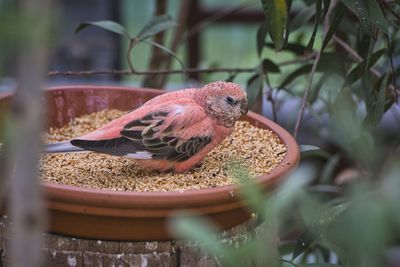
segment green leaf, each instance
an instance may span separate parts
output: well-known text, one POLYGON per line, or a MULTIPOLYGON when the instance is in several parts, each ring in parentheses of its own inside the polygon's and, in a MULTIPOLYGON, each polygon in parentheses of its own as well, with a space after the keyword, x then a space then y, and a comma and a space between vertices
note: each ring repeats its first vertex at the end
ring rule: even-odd
POLYGON ((251 211, 259 214, 260 217, 264 219, 266 218, 266 214, 265 203, 266 198, 262 189, 254 182, 254 178, 249 174, 249 170, 245 168, 234 162, 231 162, 228 169, 230 177, 231 175, 236 181, 240 181, 241 185, 239 191, 239 193, 247 208, 251 211))
POLYGON ((312 234, 307 231, 305 231, 299 238, 294 248, 292 256, 292 260, 296 259, 297 257, 308 249, 314 241, 314 236, 313 238, 312 234))
POLYGON ((219 257, 222 257, 232 266, 232 262, 229 262, 231 257, 224 257, 228 252, 221 244, 216 237, 217 227, 207 220, 205 218, 188 213, 183 213, 183 212, 176 215, 171 219, 169 223, 169 227, 172 232, 177 238, 181 238, 188 239, 195 242, 198 242, 202 249, 210 253, 219 257))
POLYGON ((176 26, 176 24, 169 15, 163 15, 161 16, 157 16, 153 18, 146 24, 144 26, 141 31, 140 31, 136 37, 136 38, 140 40, 144 40, 157 34, 158 33, 166 30, 176 26))
POLYGON ((385 111, 386 97, 385 92, 386 94, 386 88, 388 81, 389 75, 384 75, 376 84, 374 89, 373 92, 368 92, 373 95, 372 96, 373 100, 371 102, 367 107, 367 115, 365 119, 365 123, 370 127, 372 128, 376 126, 378 124, 382 117, 385 111))
POLYGON ((302 27, 309 22, 314 15, 314 10, 313 6, 308 6, 299 10, 299 11, 293 19, 291 19, 290 24, 290 32, 293 32, 302 27))
POLYGON ((296 244, 295 248, 293 252, 293 260, 302 253, 316 240, 317 240, 320 235, 325 232, 328 227, 348 208, 348 203, 343 203, 328 208, 313 218, 310 224, 305 231, 300 237, 296 244))
POLYGON ((341 0, 341 2, 347 6, 357 17, 360 23, 360 25, 364 33, 370 35, 372 31, 370 18, 369 16, 369 12, 367 4, 364 0, 356 0, 358 1, 352 0, 341 0))
POLYGON ((366 2, 368 6, 368 11, 370 19, 370 20, 374 25, 380 29, 385 33, 388 34, 388 26, 385 18, 383 14, 382 10, 380 6, 376 0, 366 0, 366 2))
POLYGON ((384 17, 382 10, 380 6, 376 0, 355 1, 353 0, 341 0, 357 17, 359 19, 361 27, 365 34, 371 35, 372 31, 372 25, 382 30, 383 32, 388 33, 388 28, 386 20, 384 17))
POLYGON ((257 32, 257 53, 259 58, 261 56, 264 45, 265 39, 268 32, 267 30, 266 23, 263 23, 259 28, 257 32))
POLYGON ((233 82, 236 77, 238 73, 233 73, 229 75, 225 80, 227 82, 233 82))
POLYGON ((338 163, 341 158, 340 154, 337 154, 329 158, 328 162, 325 165, 322 171, 320 180, 320 184, 328 184, 332 182, 334 172, 337 167, 338 163))
POLYGON ((272 61, 272 60, 266 58, 264 59, 263 59, 261 64, 262 70, 264 74, 269 73, 279 73, 281 72, 279 66, 272 61))
MULTIPOLYGON (((348 62, 348 58, 340 56, 336 53, 323 53, 320 58, 320 60, 316 70, 316 72, 330 73, 334 73, 340 76, 346 75, 343 72, 344 68, 343 64, 348 62)), ((301 76, 309 73, 312 68, 312 64, 305 64, 296 69, 287 76, 281 83, 277 88, 284 88, 296 79, 301 76)))
MULTIPOLYGON (((281 50, 285 51, 289 51, 292 52, 297 55, 302 56, 304 55, 304 52, 306 47, 300 44, 296 43, 289 43, 285 45, 285 47, 281 50)), ((271 43, 267 43, 266 45, 269 47, 273 48, 275 46, 271 43)))
POLYGON ((344 16, 345 12, 345 6, 340 2, 339 2, 332 13, 333 15, 333 19, 329 27, 328 31, 325 36, 321 49, 321 53, 322 53, 328 44, 338 28, 344 16))
POLYGON ((302 158, 307 157, 320 157, 328 159, 330 156, 331 155, 327 152, 316 146, 312 145, 300 145, 300 149, 301 155, 302 158))
POLYGON ((326 75, 322 75, 319 79, 317 83, 312 87, 309 97, 308 101, 310 104, 314 103, 317 99, 320 91, 325 81, 327 80, 328 76, 326 75))
POLYGON ((312 68, 312 64, 307 64, 298 68, 288 75, 282 82, 279 86, 279 88, 284 88, 297 78, 302 75, 306 74, 310 72, 312 68))
POLYGON ((270 36, 274 44, 277 51, 281 50, 284 47, 288 32, 287 25, 288 27, 288 6, 286 0, 261 0, 266 18, 267 28, 270 36))
POLYGON ((359 29, 359 31, 356 45, 357 53, 364 59, 368 56, 371 45, 372 39, 371 37, 367 35, 362 33, 361 29, 359 29))
POLYGON ((152 45, 160 49, 173 56, 178 62, 182 68, 184 71, 185 69, 184 63, 178 58, 178 57, 175 53, 166 47, 164 46, 149 40, 141 40, 144 42, 152 45))
POLYGON ((314 26, 312 34, 308 44, 307 45, 305 53, 306 54, 310 53, 312 51, 315 40, 315 37, 321 20, 322 4, 322 0, 316 0, 315 6, 316 4, 315 19, 314 26))
POLYGON ((105 20, 103 21, 98 21, 86 22, 82 23, 75 29, 75 33, 77 33, 86 28, 89 26, 95 26, 121 35, 126 37, 130 39, 130 37, 126 29, 121 25, 117 23, 112 21, 105 20))
POLYGON ((386 48, 382 48, 374 53, 368 58, 367 59, 362 61, 358 64, 349 72, 343 85, 343 87, 347 86, 353 83, 361 78, 364 74, 366 69, 370 68, 371 67, 376 64, 376 63, 382 55, 386 53, 386 48))
POLYGON ((250 77, 247 83, 246 89, 248 98, 249 107, 252 107, 256 100, 258 98, 262 91, 263 85, 263 77, 262 77, 257 73, 250 77))
POLYGON ((321 233, 323 231, 333 223, 348 207, 349 203, 345 202, 347 203, 342 203, 328 208, 314 218, 309 226, 309 230, 317 234, 321 233))

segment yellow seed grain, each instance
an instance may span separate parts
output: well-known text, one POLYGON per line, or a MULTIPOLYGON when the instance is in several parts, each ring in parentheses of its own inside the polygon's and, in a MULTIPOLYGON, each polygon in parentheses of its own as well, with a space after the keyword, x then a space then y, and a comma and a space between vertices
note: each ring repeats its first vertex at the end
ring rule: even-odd
MULTIPOLYGON (((165 192, 172 191, 182 192, 188 190, 210 188, 232 184, 236 182, 231 173, 232 166, 244 166, 252 176, 256 176, 268 173, 280 164, 285 165, 282 161, 286 154, 286 147, 272 131, 254 127, 249 122, 240 121, 235 124, 235 131, 218 146, 210 152, 200 165, 195 167, 189 172, 184 174, 162 173, 142 168, 135 164, 134 160, 97 153, 88 152, 82 153, 64 153, 43 155, 40 167, 40 175, 44 181, 90 188, 105 189, 117 191, 129 191, 148 192, 161 191, 165 192)), ((43 136, 44 142, 58 142, 68 140, 87 133, 126 113, 118 110, 105 110, 76 118, 67 125, 61 128, 52 128, 43 136)))

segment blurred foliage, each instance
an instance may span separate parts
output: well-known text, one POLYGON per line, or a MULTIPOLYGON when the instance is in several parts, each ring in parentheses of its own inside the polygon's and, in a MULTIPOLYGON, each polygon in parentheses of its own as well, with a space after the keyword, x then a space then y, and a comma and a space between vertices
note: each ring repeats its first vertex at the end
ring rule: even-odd
MULTIPOLYGON (((261 0, 267 20, 257 30, 255 52, 259 57, 259 63, 248 79, 247 88, 251 102, 264 95, 265 88, 274 92, 272 96, 283 90, 293 96, 302 96, 309 78, 318 53, 320 57, 315 70, 315 76, 307 102, 309 109, 318 103, 328 118, 323 129, 318 134, 335 146, 324 150, 312 145, 302 145, 302 163, 298 170, 278 188, 272 192, 266 193, 256 186, 246 170, 232 165, 232 172, 238 180, 245 181, 240 189, 242 199, 259 218, 261 231, 248 242, 234 248, 217 239, 215 233, 217 226, 202 218, 185 214, 174 218, 171 225, 176 235, 196 242, 208 253, 215 255, 216 262, 228 266, 400 266, 400 248, 400 135, 387 137, 378 127, 387 111, 397 103, 399 90, 397 85, 398 67, 395 63, 400 51, 399 33, 400 15, 399 1, 362 0, 320 1, 297 1, 277 0, 273 1, 261 0), (275 57, 265 57, 262 50, 267 47, 292 53, 293 57, 290 70, 275 57), (303 31, 298 40, 292 40, 287 35, 303 31), (311 29, 305 26, 307 22, 314 23, 311 29), (270 79, 277 74, 280 79, 270 79)), ((235 80, 235 75, 230 75, 228 80, 235 80)))

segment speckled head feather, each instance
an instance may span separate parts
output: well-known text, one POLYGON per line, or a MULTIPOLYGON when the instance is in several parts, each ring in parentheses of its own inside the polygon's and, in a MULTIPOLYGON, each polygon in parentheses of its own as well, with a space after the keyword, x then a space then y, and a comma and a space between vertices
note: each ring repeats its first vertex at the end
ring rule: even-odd
POLYGON ((247 94, 238 84, 229 82, 217 81, 218 82, 213 82, 206 85, 202 88, 196 91, 196 95, 195 98, 197 103, 202 106, 206 113, 211 117, 219 124, 229 128, 233 127, 236 121, 243 115, 247 114, 247 94))

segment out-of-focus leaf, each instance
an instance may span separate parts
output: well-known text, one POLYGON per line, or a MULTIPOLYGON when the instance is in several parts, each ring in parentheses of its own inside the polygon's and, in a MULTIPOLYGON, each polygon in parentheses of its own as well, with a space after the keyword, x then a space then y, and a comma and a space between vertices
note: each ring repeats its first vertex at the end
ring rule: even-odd
POLYGON ((294 248, 292 256, 292 260, 296 259, 297 257, 308 249, 314 241, 314 238, 310 232, 306 231, 300 236, 294 248))
POLYGON ((283 88, 290 84, 293 81, 300 76, 306 74, 310 72, 312 68, 312 64, 307 64, 298 68, 287 76, 286 77, 279 86, 279 88, 283 88))
POLYGON ((262 53, 262 52, 264 45, 266 36, 268 32, 267 29, 266 23, 263 23, 259 28, 257 32, 257 53, 260 58, 262 53))
POLYGON ((344 16, 345 10, 345 6, 340 2, 339 2, 332 13, 333 15, 333 19, 329 27, 328 31, 325 36, 321 49, 321 53, 322 53, 328 44, 332 37, 334 35, 344 16))
POLYGON ((365 34, 366 34, 370 35, 372 31, 371 26, 371 18, 369 17, 369 13, 367 3, 364 1, 356 0, 358 1, 352 0, 341 0, 341 2, 347 6, 357 17, 360 23, 360 25, 365 34))
POLYGON ((315 18, 314 26, 312 34, 310 39, 306 47, 305 53, 306 55, 310 53, 312 51, 315 40, 315 37, 321 20, 322 4, 322 0, 316 0, 315 5, 316 5, 315 18))
POLYGON ((363 34, 360 28, 360 32, 358 33, 359 37, 357 40, 356 46, 358 54, 364 59, 368 56, 368 54, 370 46, 372 39, 369 35, 363 34))
POLYGON ((345 55, 341 55, 337 53, 333 52, 326 52, 321 54, 320 60, 318 64, 317 71, 318 72, 322 72, 325 74, 330 73, 334 73, 340 76, 345 76, 345 66, 346 64, 351 62, 349 58, 345 55))
POLYGON ((322 75, 318 81, 312 88, 309 95, 308 102, 311 104, 315 102, 318 97, 320 91, 324 83, 328 77, 327 75, 322 75))
POLYGON ((169 223, 169 228, 173 235, 178 238, 182 238, 191 240, 199 243, 202 248, 208 252, 219 257, 223 257, 229 265, 229 266, 233 266, 233 262, 229 262, 231 257, 224 257, 224 256, 228 254, 227 250, 223 247, 217 239, 215 234, 217 230, 216 226, 209 221, 202 217, 193 215, 193 214, 182 213, 178 214, 171 219, 169 223))
POLYGON ((297 199, 305 197, 305 193, 304 188, 309 185, 312 181, 314 176, 314 169, 309 166, 300 166, 294 173, 290 175, 278 189, 273 204, 274 209, 281 214, 286 214, 288 208, 293 206, 297 199))
POLYGON ((313 6, 307 6, 309 7, 305 7, 300 10, 299 11, 293 19, 291 19, 290 24, 290 32, 293 32, 300 28, 309 22, 314 15, 314 10, 315 10, 313 6))
POLYGON ((295 242, 291 241, 284 241, 279 245, 278 249, 280 254, 282 255, 291 254, 293 251, 296 244, 295 242))
POLYGON ((258 73, 251 76, 247 82, 247 84, 246 89, 248 98, 249 106, 250 108, 254 104, 256 100, 262 92, 263 84, 263 77, 261 77, 258 73))
POLYGON ((227 82, 233 82, 236 77, 238 73, 233 73, 229 75, 225 80, 227 82))
POLYGON ((323 263, 312 263, 308 264, 303 264, 299 266, 301 267, 341 267, 342 265, 335 264, 323 263))
POLYGON ((329 158, 330 156, 331 155, 327 152, 316 146, 312 145, 300 145, 300 150, 302 158, 307 157, 316 157, 329 158))
MULTIPOLYGON (((320 60, 316 70, 316 72, 330 73, 334 73, 344 77, 345 73, 343 73, 344 68, 343 66, 349 59, 341 56, 336 53, 323 53, 320 58, 320 60)), ((312 64, 305 64, 296 69, 287 76, 284 79, 279 86, 279 88, 284 88, 296 79, 301 76, 309 73, 312 68, 312 64)))
POLYGON ((263 5, 263 9, 265 14, 268 32, 275 46, 275 49, 279 51, 283 48, 285 44, 286 36, 288 33, 287 25, 288 27, 288 8, 286 0, 261 0, 263 5))
POLYGON ((318 239, 318 238, 337 218, 339 216, 348 208, 349 203, 343 203, 328 208, 314 218, 309 225, 306 230, 301 236, 298 241, 295 247, 293 254, 293 259, 295 258, 305 251, 314 241, 318 239))
POLYGON ((318 234, 322 231, 323 231, 335 221, 339 215, 340 215, 348 208, 349 204, 349 203, 345 202, 347 203, 342 203, 328 208, 326 209, 313 220, 309 226, 309 230, 313 232, 318 234))
POLYGON ((351 70, 347 76, 343 86, 347 86, 353 83, 358 80, 364 75, 366 67, 367 68, 369 68, 373 66, 379 59, 382 55, 386 53, 386 48, 382 48, 371 55, 368 59, 361 62, 351 70), (367 65, 367 61, 369 61, 368 66, 367 65))
POLYGON ((322 19, 324 19, 328 11, 330 6, 331 0, 323 0, 324 8, 324 10, 323 14, 322 19))
POLYGON ((163 15, 161 16, 157 16, 153 18, 146 24, 144 26, 141 30, 136 37, 136 38, 140 40, 144 40, 148 38, 157 34, 158 33, 166 30, 176 26, 176 24, 169 15, 163 15))
POLYGON ((387 34, 388 32, 388 26, 386 20, 384 16, 381 8, 377 1, 378 0, 366 0, 366 3, 368 7, 368 14, 370 18, 371 23, 373 24, 387 34))
MULTIPOLYGON (((289 51, 292 52, 297 55, 301 55, 300 56, 304 55, 304 52, 306 47, 300 44, 296 43, 289 43, 285 45, 285 47, 281 50, 285 51, 289 51)), ((274 47, 272 43, 267 43, 266 45, 269 47, 273 48, 274 47)))
POLYGON ((375 87, 372 92, 369 93, 373 95, 373 101, 371 101, 370 106, 367 107, 367 115, 365 119, 365 121, 366 125, 370 127, 374 127, 378 124, 382 117, 385 111, 385 106, 386 100, 385 93, 389 75, 386 75, 378 81, 375 87))
POLYGON ((280 69, 278 65, 277 65, 271 60, 266 58, 264 59, 263 59, 261 63, 262 71, 265 73, 280 73, 280 69))
POLYGON ((333 179, 333 175, 336 168, 338 164, 341 157, 340 158, 340 154, 335 154, 337 155, 332 156, 325 165, 322 171, 321 177, 320 180, 320 184, 329 184, 333 179))
POLYGON ((130 39, 130 37, 126 29, 121 25, 113 21, 103 20, 105 21, 98 21, 86 22, 79 24, 77 28, 75 29, 75 33, 77 33, 86 28, 89 26, 95 26, 121 35, 126 37, 130 39))
POLYGON ((264 220, 268 217, 266 216, 269 211, 265 209, 266 198, 262 190, 258 185, 254 183, 254 179, 249 175, 249 171, 245 168, 237 166, 229 170, 233 173, 233 177, 237 180, 239 180, 242 182, 242 186, 240 188, 239 192, 247 207, 253 212, 258 213, 262 220, 264 220))

